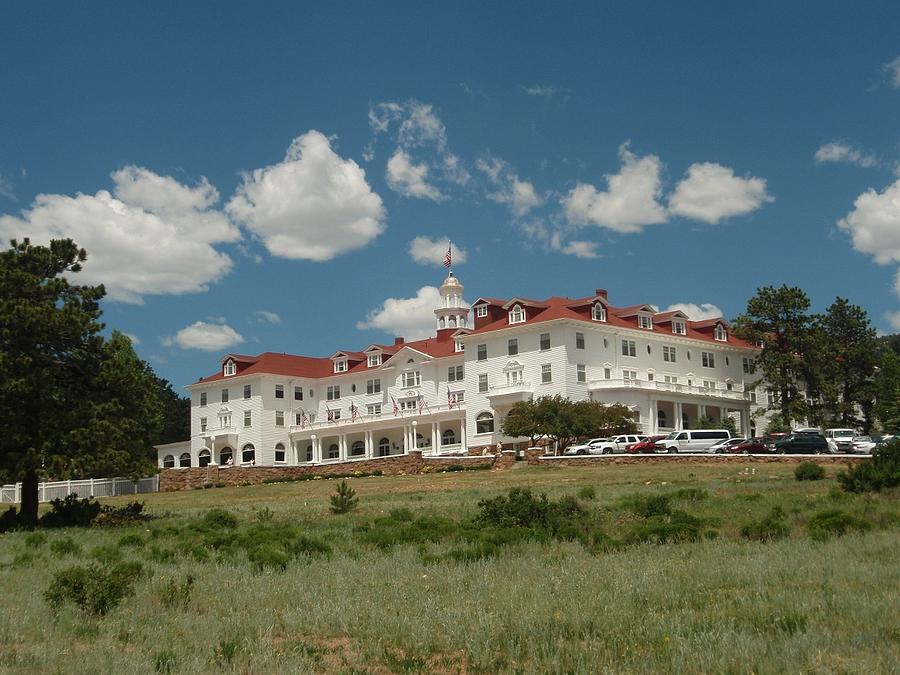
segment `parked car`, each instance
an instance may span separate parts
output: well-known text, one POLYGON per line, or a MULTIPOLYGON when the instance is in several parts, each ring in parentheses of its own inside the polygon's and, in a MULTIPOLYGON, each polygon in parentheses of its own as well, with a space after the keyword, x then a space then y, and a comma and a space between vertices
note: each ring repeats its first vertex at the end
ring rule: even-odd
POLYGON ((829 452, 829 445, 827 440, 822 434, 815 432, 795 432, 786 438, 776 441, 774 445, 775 452, 783 454, 820 454, 829 452))
POLYGON ((700 429, 696 430, 688 430, 674 431, 656 444, 658 451, 670 453, 687 452, 706 452, 711 445, 731 438, 730 432, 726 429, 700 429))
POLYGON ((824 436, 832 454, 844 453, 848 453, 852 452, 852 446, 853 438, 858 435, 855 430, 847 428, 833 428, 826 430, 824 436))
POLYGON ((713 444, 709 449, 709 453, 719 454, 727 452, 729 447, 735 445, 748 441, 750 439, 742 438, 732 438, 713 444))
POLYGON ((867 436, 857 436, 852 439, 852 453, 870 454, 879 442, 874 439, 881 437, 873 437, 865 435, 867 436))
POLYGON ((595 438, 581 444, 570 445, 563 453, 565 455, 587 455, 602 454, 601 449, 600 451, 601 444, 608 442, 611 439, 603 438, 595 438))
POLYGON ((608 454, 625 452, 635 444, 644 441, 648 437, 641 435, 632 435, 620 435, 598 444, 600 450, 600 454, 608 454))
POLYGON ((642 453, 647 454, 652 454, 657 452, 656 442, 667 437, 664 435, 653 435, 645 437, 645 440, 633 444, 625 450, 627 453, 634 454, 642 453))
POLYGON ((770 439, 763 437, 756 437, 749 439, 745 439, 741 442, 727 447, 725 451, 730 454, 756 454, 773 452, 773 448, 770 439))

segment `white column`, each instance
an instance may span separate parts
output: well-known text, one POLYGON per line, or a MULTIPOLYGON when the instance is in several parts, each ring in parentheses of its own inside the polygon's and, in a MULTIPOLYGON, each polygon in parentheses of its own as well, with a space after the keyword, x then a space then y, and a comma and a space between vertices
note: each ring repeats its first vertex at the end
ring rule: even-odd
POLYGON ((432 443, 431 441, 432 449, 432 453, 437 455, 438 449, 438 423, 434 422, 432 425, 432 443))
POLYGON ((464 417, 460 423, 460 436, 461 448, 463 452, 467 454, 466 429, 466 421, 464 417))
POLYGON ((312 449, 313 455, 312 459, 315 464, 321 462, 321 455, 319 443, 319 439, 316 434, 312 434, 310 440, 312 444, 312 449))
POLYGON ((698 404, 698 419, 704 417, 706 414, 706 405, 698 404))
POLYGON ((674 404, 674 409, 675 421, 674 429, 679 430, 683 429, 682 410, 682 403, 676 401, 674 404))
POLYGON ((347 449, 346 434, 341 434, 339 437, 339 461, 347 461, 347 449))
POLYGON ((410 430, 410 426, 404 426, 403 449, 403 453, 406 454, 409 452, 410 444, 409 446, 410 430))
POLYGON ((414 450, 418 448, 417 441, 417 428, 418 424, 416 420, 413 420, 411 427, 410 436, 410 448, 414 450))
POLYGON ((364 432, 365 454, 365 458, 371 458, 373 453, 372 452, 372 431, 367 430, 364 432))
POLYGON ((649 430, 648 435, 653 435, 658 433, 657 417, 658 411, 657 404, 658 406, 657 399, 650 398, 649 420, 648 418, 649 426, 649 430))

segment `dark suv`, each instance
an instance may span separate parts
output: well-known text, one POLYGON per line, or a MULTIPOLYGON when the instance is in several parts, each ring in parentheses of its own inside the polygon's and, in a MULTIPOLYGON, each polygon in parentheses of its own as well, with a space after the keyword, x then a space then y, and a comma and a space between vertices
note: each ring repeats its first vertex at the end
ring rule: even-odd
POLYGON ((781 440, 775 442, 774 449, 775 453, 788 454, 819 454, 828 452, 828 445, 826 439, 820 433, 810 432, 796 432, 781 440))

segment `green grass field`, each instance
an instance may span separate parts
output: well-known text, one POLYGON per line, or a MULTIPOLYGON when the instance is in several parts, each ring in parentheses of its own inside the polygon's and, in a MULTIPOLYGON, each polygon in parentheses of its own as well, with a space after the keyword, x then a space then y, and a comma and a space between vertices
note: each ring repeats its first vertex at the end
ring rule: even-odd
POLYGON ((359 497, 359 508, 350 515, 331 515, 327 506, 338 482, 325 480, 142 496, 154 519, 135 527, 47 530, 44 537, 19 532, 0 536, 0 582, 5 608, 0 624, 0 670, 7 672, 458 672, 525 672, 884 673, 900 671, 900 505, 897 494, 845 495, 837 489, 830 466, 825 481, 796 482, 791 465, 608 466, 363 478, 348 481, 359 497), (104 616, 91 616, 69 602, 54 612, 43 595, 57 572, 75 565, 110 564, 120 560, 140 561, 144 571, 134 584, 134 594, 104 616), (472 524, 482 501, 516 486, 546 493, 551 500, 577 495, 578 530, 556 532, 495 528, 485 534, 472 524), (864 529, 812 538, 808 529, 817 514, 837 510, 864 529), (780 539, 751 541, 741 534, 746 525, 763 523, 777 506, 780 539), (237 516, 238 527, 221 527, 203 515, 218 506, 237 516), (663 514, 653 515, 656 495, 670 495, 663 514), (695 528, 694 535, 671 529, 679 522, 695 528))

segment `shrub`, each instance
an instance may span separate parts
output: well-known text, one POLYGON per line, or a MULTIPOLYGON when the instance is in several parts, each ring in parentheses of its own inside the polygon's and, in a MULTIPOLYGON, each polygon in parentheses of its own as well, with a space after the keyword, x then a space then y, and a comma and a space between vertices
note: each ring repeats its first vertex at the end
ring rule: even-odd
POLYGON ((124 599, 134 593, 133 584, 140 576, 143 570, 140 563, 131 561, 108 566, 93 564, 73 567, 57 572, 44 595, 46 600, 54 610, 58 611, 65 602, 71 601, 83 611, 96 616, 103 616, 113 609, 124 599))
POLYGON ((24 542, 26 547, 33 548, 39 548, 45 544, 47 539, 46 534, 39 532, 33 532, 26 535, 24 542))
POLYGON ((702 537, 715 538, 716 534, 711 531, 703 533, 704 522, 700 519, 681 511, 676 510, 669 515, 660 515, 648 517, 644 522, 638 524, 627 534, 625 539, 627 543, 637 543, 648 542, 660 544, 667 543, 699 541, 702 537))
POLYGON ((758 541, 772 541, 785 538, 789 533, 789 528, 786 522, 786 514, 780 507, 775 506, 768 515, 758 521, 746 525, 741 528, 741 535, 748 539, 758 541))
POLYGON ((149 515, 143 512, 144 506, 143 502, 134 501, 120 507, 102 506, 99 514, 94 523, 96 525, 110 527, 126 526, 145 521, 150 519, 149 515))
POLYGON ((82 527, 90 526, 101 510, 101 504, 92 498, 78 499, 77 494, 73 493, 62 499, 55 499, 51 501, 51 510, 43 515, 39 521, 40 526, 48 528, 77 526, 82 527))
POLYGON ((79 555, 81 552, 81 548, 79 544, 74 541, 71 537, 65 537, 65 538, 54 540, 50 542, 50 550, 56 555, 60 557, 67 555, 79 555))
POLYGON ((811 518, 807 525, 809 534, 814 540, 823 541, 833 536, 841 536, 853 530, 863 532, 871 528, 871 524, 867 521, 847 513, 839 509, 835 509, 818 513, 811 518))
POLYGON ((259 572, 269 569, 280 571, 285 571, 289 560, 289 555, 283 550, 269 543, 266 543, 253 548, 248 551, 248 559, 259 572))
POLYGON ((813 462, 803 462, 796 467, 794 472, 796 481, 815 481, 825 479, 825 471, 823 467, 813 462))
POLYGON ((201 522, 201 526, 205 529, 235 529, 238 525, 238 518, 233 514, 220 508, 213 508, 206 512, 201 522))
POLYGON ((697 502, 702 501, 708 498, 709 494, 707 490, 702 488, 691 487, 689 488, 682 488, 670 494, 671 499, 693 502, 697 502))
POLYGON ((155 656, 155 671, 158 673, 169 674, 175 672, 177 667, 177 660, 175 652, 171 650, 165 650, 158 652, 155 656))
POLYGON ((585 486, 580 488, 577 494, 577 498, 584 500, 591 500, 595 499, 596 495, 596 489, 592 486, 585 486))
POLYGON ((874 450, 870 459, 864 459, 837 475, 838 482, 844 490, 855 493, 870 492, 879 492, 883 489, 896 487, 900 486, 900 438, 895 438, 884 446, 874 450))
POLYGON ((122 560, 122 554, 118 548, 110 545, 102 545, 94 548, 90 551, 90 556, 102 563, 115 563, 122 560))
POLYGON ((661 494, 649 495, 635 494, 624 499, 625 506, 634 513, 639 516, 646 518, 657 516, 671 515, 670 496, 661 494))
POLYGON ((274 516, 274 512, 267 506, 263 508, 258 510, 254 514, 254 518, 259 522, 268 522, 273 520, 274 516))
POLYGON ((335 494, 331 496, 330 500, 331 504, 330 509, 333 514, 343 514, 348 513, 353 510, 358 506, 358 500, 355 495, 355 491, 343 479, 337 486, 335 494))
POLYGON ((186 609, 190 603, 195 579, 192 574, 188 574, 182 582, 176 578, 169 578, 157 594, 162 604, 169 609, 186 609))
POLYGON ((139 548, 144 546, 145 544, 144 538, 138 533, 132 532, 121 537, 118 542, 118 547, 134 547, 139 548))
POLYGON ((0 533, 2 533, 20 528, 20 519, 17 511, 15 507, 10 507, 0 515, 0 533))

